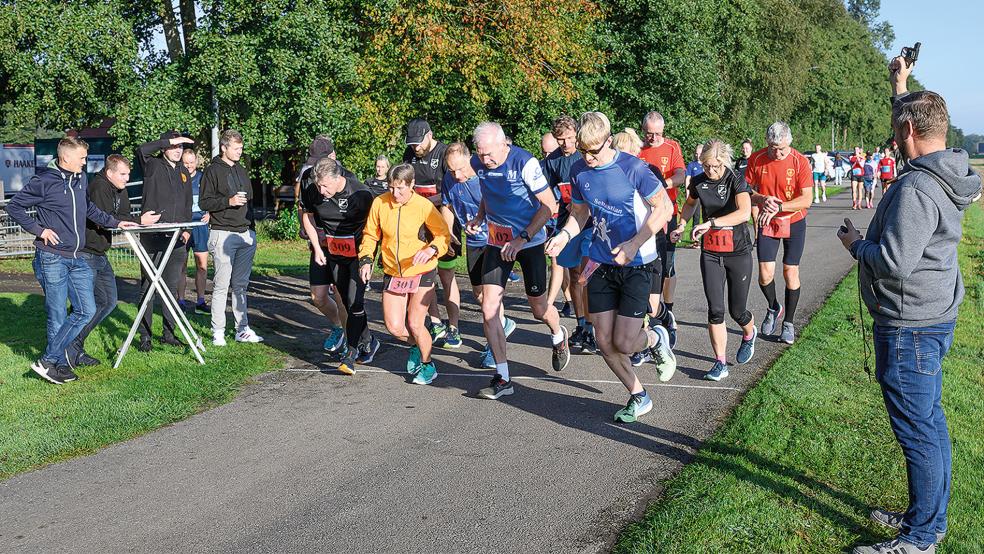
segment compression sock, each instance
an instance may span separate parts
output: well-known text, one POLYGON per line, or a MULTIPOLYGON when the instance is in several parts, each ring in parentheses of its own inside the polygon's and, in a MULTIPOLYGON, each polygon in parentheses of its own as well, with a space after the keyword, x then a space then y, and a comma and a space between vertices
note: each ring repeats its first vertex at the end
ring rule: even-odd
POLYGON ((786 313, 785 311, 784 321, 789 322, 793 322, 795 313, 800 295, 800 289, 791 289, 787 288, 785 291, 785 305, 786 313))
POLYGON ((496 369, 497 373, 501 376, 503 380, 508 381, 510 380, 509 370, 507 361, 502 363, 496 363, 496 369))
POLYGON ((775 284, 774 280, 765 285, 760 284, 760 288, 764 295, 768 303, 769 309, 774 310, 778 309, 779 305, 777 301, 775 288, 775 284))

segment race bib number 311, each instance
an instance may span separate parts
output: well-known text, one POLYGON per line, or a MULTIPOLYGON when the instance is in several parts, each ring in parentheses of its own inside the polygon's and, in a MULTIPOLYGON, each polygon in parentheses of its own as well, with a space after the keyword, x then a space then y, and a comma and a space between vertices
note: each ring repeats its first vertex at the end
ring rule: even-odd
POLYGON ((489 236, 488 243, 493 246, 501 247, 513 240, 513 231, 511 227, 512 226, 500 225, 488 220, 488 228, 489 236))

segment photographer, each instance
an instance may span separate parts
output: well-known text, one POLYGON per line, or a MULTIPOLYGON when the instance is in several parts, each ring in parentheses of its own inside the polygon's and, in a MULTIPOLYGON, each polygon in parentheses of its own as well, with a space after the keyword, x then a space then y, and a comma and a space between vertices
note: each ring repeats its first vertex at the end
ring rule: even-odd
POLYGON ((874 321, 873 335, 877 380, 880 384, 891 425, 906 460, 909 505, 903 513, 877 509, 870 514, 873 521, 899 530, 897 539, 871 546, 855 547, 854 553, 932 553, 947 530, 946 513, 950 491, 951 445, 941 401, 942 361, 952 343, 958 308, 965 295, 957 258, 964 210, 981 195, 981 179, 969 169, 966 151, 946 148, 948 113, 944 99, 933 91, 905 92, 913 58, 899 57, 889 62, 890 78, 893 89, 892 128, 902 156, 908 159, 908 169, 886 193, 871 222, 865 239, 847 218, 837 236, 859 263, 860 291, 874 321))

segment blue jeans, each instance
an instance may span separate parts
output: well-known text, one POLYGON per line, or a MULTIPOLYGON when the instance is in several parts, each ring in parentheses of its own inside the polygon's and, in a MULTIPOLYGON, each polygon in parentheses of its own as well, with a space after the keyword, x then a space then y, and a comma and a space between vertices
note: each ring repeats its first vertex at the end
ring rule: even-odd
POLYGON ((93 292, 93 270, 84 258, 69 258, 38 249, 33 262, 34 271, 45 295, 45 304, 47 315, 47 346, 41 359, 57 364, 66 364, 65 351, 96 312, 93 292), (72 307, 71 313, 67 313, 67 304, 70 300, 72 307))
POLYGON ((85 259, 92 269, 94 275, 93 282, 93 292, 95 303, 95 310, 93 318, 87 323, 70 346, 68 356, 73 360, 85 351, 85 340, 98 325, 115 310, 118 300, 118 291, 114 271, 106 255, 78 254, 85 259))
POLYGON ((934 543, 937 533, 945 532, 947 527, 946 517, 951 485, 951 447, 947 424, 941 402, 942 380, 941 364, 953 341, 956 321, 925 327, 898 328, 875 325, 873 334, 876 360, 876 377, 881 387, 891 426, 905 457, 908 482, 909 505, 904 515, 900 537, 922 549, 934 543))

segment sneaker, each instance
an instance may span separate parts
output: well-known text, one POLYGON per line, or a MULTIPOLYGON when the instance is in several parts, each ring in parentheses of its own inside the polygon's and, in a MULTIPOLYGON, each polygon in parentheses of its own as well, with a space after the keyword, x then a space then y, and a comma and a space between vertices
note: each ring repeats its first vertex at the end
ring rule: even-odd
POLYGON ((67 365, 57 365, 56 370, 62 378, 62 382, 65 383, 73 381, 78 380, 78 375, 73 372, 71 367, 67 365))
POLYGON ((211 312, 210 307, 204 300, 196 303, 194 308, 195 312, 206 314, 210 314, 211 312))
POLYGON ((758 333, 757 329, 753 328, 753 336, 747 340, 742 339, 742 340, 736 355, 736 362, 739 364, 744 364, 751 360, 754 355, 755 349, 755 343, 758 333))
POLYGON ((421 367, 421 358, 422 356, 418 346, 414 345, 410 349, 406 365, 406 371, 411 374, 415 374, 421 367))
POLYGON ((160 342, 167 345, 171 346, 182 347, 186 345, 182 342, 173 335, 162 335, 160 342))
POLYGON ((87 353, 83 351, 78 356, 75 365, 83 367, 89 367, 98 366, 101 362, 101 361, 91 356, 87 353))
POLYGON ((670 349, 675 348, 677 340, 677 323, 674 315, 672 311, 666 310, 662 323, 666 330, 669 338, 669 345, 670 349))
MULTIPOLYGON (((882 509, 874 509, 869 515, 870 520, 887 528, 895 530, 900 530, 902 525, 904 514, 901 512, 894 512, 882 509)), ((936 532, 936 544, 941 544, 945 537, 945 532, 936 532)))
POLYGON ((616 422, 629 423, 634 422, 643 415, 651 411, 653 404, 651 400, 648 395, 631 395, 627 405, 616 413, 614 417, 616 422))
POLYGON ((339 325, 331 328, 328 336, 325 340, 323 346, 324 349, 330 352, 334 352, 340 349, 344 343, 344 331, 339 325))
POLYGON ((511 381, 506 381, 497 373, 492 379, 489 386, 480 390, 478 396, 480 397, 494 400, 506 395, 512 395, 514 391, 511 381))
POLYGON ((784 307, 780 304, 778 309, 769 308, 761 324, 760 329, 761 334, 768 336, 773 336, 777 328, 778 322, 784 317, 784 307))
POLYGON ((507 317, 503 326, 505 338, 508 339, 511 334, 516 330, 517 325, 514 320, 507 317))
POLYGON ((710 371, 704 375, 704 379, 714 381, 716 382, 728 377, 729 375, 728 365, 720 360, 717 360, 710 371))
POLYGON ((915 545, 899 539, 892 540, 868 546, 857 546, 852 550, 853 554, 935 554, 936 550, 936 544, 931 545, 925 549, 920 549, 915 545))
POLYGON ((565 301, 562 308, 560 312, 561 317, 572 318, 573 314, 570 302, 565 301))
POLYGON ((141 338, 138 346, 138 350, 142 352, 150 352, 152 349, 152 341, 149 337, 141 338))
POLYGON ((508 279, 509 282, 514 283, 521 281, 521 278, 519 274, 518 274, 514 271, 510 271, 510 273, 508 279))
POLYGON ((212 343, 213 345, 222 347, 228 345, 224 337, 224 333, 220 332, 213 332, 213 338, 212 343))
POLYGON ((485 350, 481 353, 480 366, 484 369, 496 369, 496 364, 495 359, 490 347, 486 346, 485 350))
POLYGON ((181 311, 188 311, 188 303, 184 300, 183 299, 178 301, 179 307, 181 311))
POLYGON ((236 334, 235 338, 236 342, 251 343, 257 343, 262 342, 265 340, 256 334, 251 328, 245 327, 243 330, 236 334))
POLYGON ((435 380, 438 375, 433 361, 429 361, 421 364, 418 372, 412 381, 414 384, 425 385, 429 385, 435 380))
POLYGON ((347 347, 345 352, 340 361, 338 367, 339 372, 345 375, 354 375, 356 372, 356 361, 355 359, 358 352, 352 349, 347 347))
POLYGON ((455 349, 460 348, 462 344, 461 336, 459 331, 456 327, 449 325, 443 346, 444 348, 455 349))
POLYGON ((789 322, 783 322, 782 326, 782 330, 780 338, 781 341, 788 344, 793 344, 795 339, 795 329, 793 323, 789 322))
POLYGON ((442 322, 440 323, 432 323, 429 328, 430 333, 432 338, 432 342, 436 342, 441 339, 447 337, 448 327, 442 322))
POLYGON ((381 346, 380 341, 375 336, 371 336, 369 342, 364 345, 359 345, 358 354, 356 358, 356 362, 362 364, 368 364, 372 362, 376 353, 377 353, 381 346))
POLYGON ((638 352, 629 357, 633 367, 638 367, 647 362, 652 360, 648 349, 638 352))
POLYGON ((827 202, 827 196, 825 192, 824 192, 822 196, 822 202, 827 202))
POLYGON ((572 350, 577 352, 581 352, 583 345, 583 337, 585 332, 584 327, 578 325, 570 336, 569 339, 569 346, 572 350))
POLYGON ((561 371, 569 364, 570 358, 570 351, 568 343, 569 333, 566 327, 562 326, 561 327, 564 338, 560 343, 553 346, 552 363, 554 371, 561 371))
POLYGON ((869 209, 873 209, 873 204, 871 200, 868 200, 867 203, 867 208, 869 209))
POLYGON ((582 347, 581 352, 587 354, 595 354, 599 352, 598 347, 596 343, 595 338, 593 331, 589 331, 586 329, 583 335, 582 340, 582 347))
POLYGON ((55 364, 46 360, 40 359, 31 364, 31 369, 43 379, 51 383, 60 385, 64 383, 65 376, 60 372, 55 364))
POLYGON ((674 354, 669 346, 669 336, 667 330, 658 325, 654 330, 659 338, 656 345, 649 349, 651 357, 656 364, 658 377, 661 382, 669 381, 672 377, 676 370, 676 360, 674 354))

